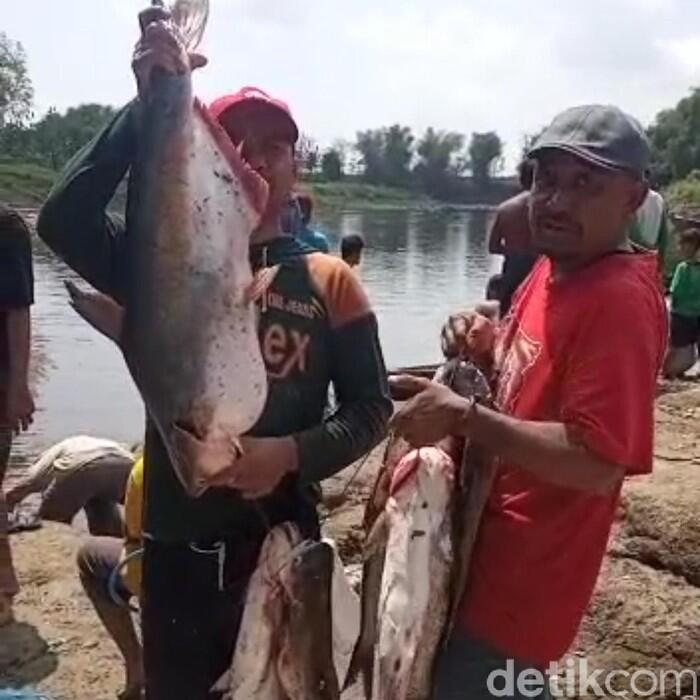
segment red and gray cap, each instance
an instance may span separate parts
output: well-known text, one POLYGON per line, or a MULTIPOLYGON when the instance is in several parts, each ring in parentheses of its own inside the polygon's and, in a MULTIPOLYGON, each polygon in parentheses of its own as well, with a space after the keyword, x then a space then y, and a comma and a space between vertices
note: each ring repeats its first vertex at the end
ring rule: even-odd
POLYGON ((551 150, 558 150, 567 152, 600 167, 627 172, 640 178, 644 177, 649 165, 651 155, 649 142, 640 123, 635 119, 615 106, 587 105, 572 108, 560 113, 539 137, 528 153, 528 157, 536 159, 545 152, 551 150))
POLYGON ((261 89, 249 86, 243 88, 236 93, 224 96, 216 100, 210 105, 209 110, 213 117, 222 125, 234 142, 242 140, 245 134, 246 125, 252 121, 269 120, 275 128, 279 127, 280 135, 295 144, 299 136, 298 128, 292 116, 289 106, 283 101, 272 97, 261 89))

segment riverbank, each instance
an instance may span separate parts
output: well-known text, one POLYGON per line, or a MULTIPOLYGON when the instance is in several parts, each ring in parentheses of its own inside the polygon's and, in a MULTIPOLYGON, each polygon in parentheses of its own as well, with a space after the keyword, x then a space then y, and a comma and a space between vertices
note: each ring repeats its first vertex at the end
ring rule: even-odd
POLYGON ((37 208, 42 202, 48 193, 55 178, 55 172, 50 169, 38 165, 0 161, 0 203, 22 208, 37 208))
MULTIPOLYGON (((311 193, 319 207, 329 209, 409 209, 432 210, 450 206, 421 194, 404 189, 353 182, 301 182, 298 188, 311 193)), ((0 202, 16 207, 29 209, 38 207, 46 197, 56 176, 56 172, 38 165, 12 162, 0 162, 0 202)))
MULTIPOLYGON (((574 649, 576 656, 587 656, 590 669, 619 670, 649 669, 653 672, 693 669, 700 672, 700 521, 696 500, 700 489, 700 385, 687 381, 662 386, 656 412, 655 474, 630 480, 625 486, 620 513, 596 595, 574 649)), ((0 686, 32 684, 59 700, 113 700, 122 683, 121 665, 115 647, 108 641, 78 583, 73 560, 81 533, 66 527, 47 525, 40 531, 12 537, 22 589, 17 601, 17 623, 0 635, 0 686)), ((381 450, 377 448, 325 522, 325 530, 338 541, 346 565, 359 563, 362 538, 361 518, 365 500, 381 460, 381 450)), ((355 470, 353 466, 324 485, 326 502, 335 504, 355 470)), ((615 690, 624 690, 625 677, 617 676, 615 690)))

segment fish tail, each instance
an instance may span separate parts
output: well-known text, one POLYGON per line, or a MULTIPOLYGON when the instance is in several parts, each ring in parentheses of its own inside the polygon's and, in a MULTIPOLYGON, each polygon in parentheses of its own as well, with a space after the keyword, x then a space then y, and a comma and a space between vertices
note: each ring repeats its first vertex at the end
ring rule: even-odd
MULTIPOLYGON (((208 19, 210 6, 209 0, 174 0, 170 7, 170 11, 173 23, 177 26, 186 49, 190 52, 194 51, 201 42, 208 19)), ((162 0, 151 0, 154 5, 162 5, 162 0)))

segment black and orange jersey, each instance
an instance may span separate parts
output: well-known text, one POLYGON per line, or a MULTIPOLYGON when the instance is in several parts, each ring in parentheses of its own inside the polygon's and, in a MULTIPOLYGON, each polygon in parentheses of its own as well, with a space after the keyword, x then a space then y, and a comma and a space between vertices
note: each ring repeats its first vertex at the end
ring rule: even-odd
MULTIPOLYGON (((269 390, 265 410, 250 434, 257 437, 293 435, 298 445, 300 472, 285 479, 275 493, 251 505, 231 489, 211 488, 198 499, 189 498, 180 485, 156 427, 149 422, 146 429, 145 534, 154 538, 169 541, 210 540, 258 527, 261 519, 268 525, 284 520, 314 518, 314 483, 332 475, 368 451, 383 438, 391 409, 385 367, 378 339, 376 319, 359 281, 342 260, 317 252, 288 235, 251 249, 252 266, 280 265, 279 271, 260 302, 259 340, 268 375, 269 390), (323 419, 331 383, 337 400, 337 410, 323 419)), ((107 212, 107 205, 130 166, 137 148, 134 107, 126 107, 71 161, 43 207, 38 224, 39 234, 64 260, 96 288, 119 299, 123 298, 126 271, 124 236, 128 234, 128 223, 107 212)))

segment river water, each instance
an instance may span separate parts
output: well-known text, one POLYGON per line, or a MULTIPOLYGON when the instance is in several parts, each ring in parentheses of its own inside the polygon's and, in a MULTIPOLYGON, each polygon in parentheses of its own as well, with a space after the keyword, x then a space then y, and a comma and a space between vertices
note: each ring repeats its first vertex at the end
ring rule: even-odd
MULTIPOLYGON (((341 211, 322 214, 316 224, 328 235, 333 250, 337 252, 341 235, 362 232, 367 244, 361 275, 379 319, 380 334, 387 363, 391 367, 439 360, 439 330, 449 311, 465 307, 482 298, 488 276, 497 270, 500 261, 487 253, 486 242, 489 213, 472 211, 435 214, 401 211, 341 211)), ((34 310, 34 358, 38 373, 36 388, 37 413, 31 431, 17 440, 13 456, 14 464, 24 463, 45 447, 69 435, 84 433, 129 442, 138 441, 143 429, 143 409, 118 350, 80 319, 68 305, 62 281, 76 277, 36 239, 34 249, 36 300, 34 310)))

